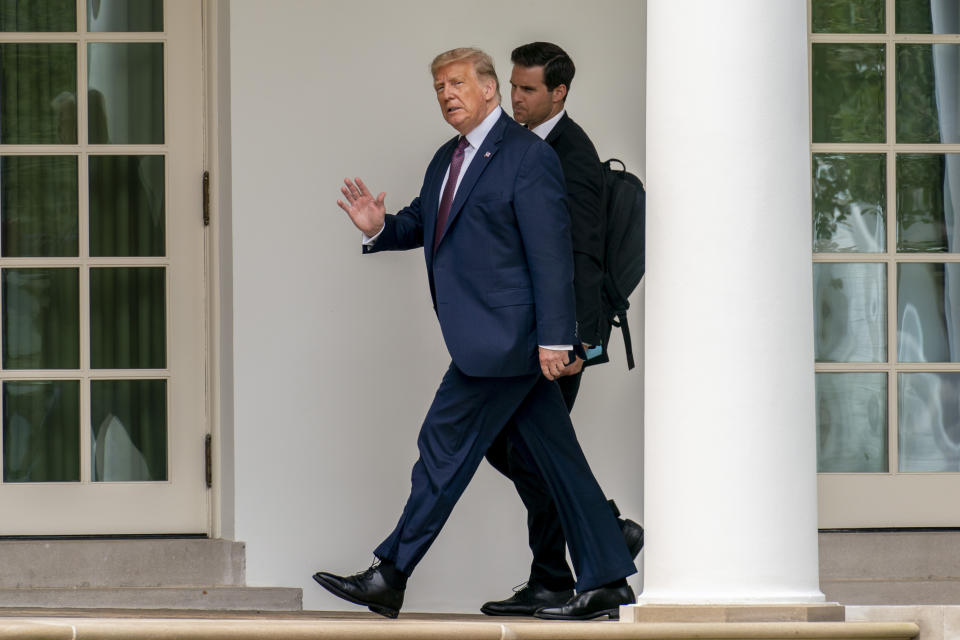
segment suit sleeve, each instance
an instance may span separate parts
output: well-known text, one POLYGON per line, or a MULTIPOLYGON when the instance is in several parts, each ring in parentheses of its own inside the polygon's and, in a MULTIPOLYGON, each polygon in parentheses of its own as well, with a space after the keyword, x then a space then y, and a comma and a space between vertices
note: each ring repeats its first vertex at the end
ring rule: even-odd
POLYGON ((515 211, 533 287, 537 329, 537 342, 541 345, 579 344, 580 340, 577 336, 573 282, 573 260, 569 219, 562 171, 556 153, 545 143, 539 141, 531 145, 521 162, 515 185, 515 211))
POLYGON ((423 247, 423 228, 421 202, 419 195, 411 204, 395 214, 389 214, 385 216, 384 229, 374 242, 363 246, 363 254, 385 251, 405 250, 423 247))
POLYGON ((576 312, 581 340, 592 345, 601 344, 602 294, 604 244, 606 220, 603 205, 603 181, 600 162, 596 155, 585 149, 563 154, 561 160, 566 186, 571 226, 574 266, 574 283, 576 299, 576 312))

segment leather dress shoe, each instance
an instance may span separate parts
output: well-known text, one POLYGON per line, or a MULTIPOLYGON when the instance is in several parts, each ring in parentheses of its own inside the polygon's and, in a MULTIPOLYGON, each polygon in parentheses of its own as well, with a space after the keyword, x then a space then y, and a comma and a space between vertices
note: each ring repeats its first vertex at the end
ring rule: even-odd
POLYGON ((612 620, 619 620, 619 605, 635 603, 635 596, 629 585, 621 587, 602 587, 578 593, 562 606, 541 608, 535 612, 534 616, 541 619, 558 620, 587 620, 607 616, 612 620))
POLYGON ((482 613, 492 616, 531 616, 539 609, 546 607, 553 607, 565 604, 573 595, 572 589, 557 591, 552 591, 536 584, 527 583, 515 592, 513 596, 504 600, 487 602, 481 608, 482 613))
POLYGON ((628 519, 618 518, 618 522, 619 526, 632 558, 636 559, 643 547, 644 543, 644 531, 642 526, 633 520, 628 519))
POLYGON ((391 587, 385 580, 377 563, 364 571, 350 576, 344 577, 325 572, 318 572, 313 575, 313 579, 319 584, 333 594, 352 603, 367 606, 371 611, 390 618, 396 618, 402 605, 404 596, 404 590, 391 587))

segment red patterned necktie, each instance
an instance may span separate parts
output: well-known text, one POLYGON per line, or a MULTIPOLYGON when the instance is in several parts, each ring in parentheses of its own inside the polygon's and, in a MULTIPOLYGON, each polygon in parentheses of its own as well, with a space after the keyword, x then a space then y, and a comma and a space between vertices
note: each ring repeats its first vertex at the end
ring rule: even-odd
POLYGON ((437 218, 434 241, 434 250, 436 250, 447 222, 459 175, 464 158, 464 151, 467 145, 469 144, 465 136, 461 136, 459 143, 453 155, 450 166, 449 174, 440 202, 437 218))

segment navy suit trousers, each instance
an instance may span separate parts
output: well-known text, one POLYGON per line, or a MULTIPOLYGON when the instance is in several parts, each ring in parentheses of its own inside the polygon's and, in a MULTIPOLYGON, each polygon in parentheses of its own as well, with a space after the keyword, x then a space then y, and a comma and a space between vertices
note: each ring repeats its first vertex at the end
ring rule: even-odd
POLYGON ((592 589, 632 574, 636 571, 616 521, 583 455, 558 386, 537 374, 513 377, 476 377, 464 375, 452 362, 442 381, 422 426, 418 440, 420 456, 413 468, 411 492, 396 528, 373 552, 379 559, 394 563, 399 570, 409 575, 437 536, 489 448, 503 428, 510 423, 542 476, 556 505, 578 579, 576 585, 578 591, 592 589))

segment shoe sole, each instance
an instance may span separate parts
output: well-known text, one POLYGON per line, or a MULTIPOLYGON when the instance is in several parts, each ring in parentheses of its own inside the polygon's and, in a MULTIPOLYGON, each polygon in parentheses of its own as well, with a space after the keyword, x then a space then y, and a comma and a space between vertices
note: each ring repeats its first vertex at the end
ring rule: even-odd
POLYGON ((489 616, 512 617, 529 617, 534 615, 535 610, 518 612, 503 612, 489 609, 486 607, 481 607, 480 612, 489 616))
POLYGON ((314 574, 312 577, 319 585, 338 597, 354 604, 368 607, 369 610, 383 616, 394 619, 398 617, 399 610, 380 605, 362 601, 344 592, 332 584, 328 583, 318 574, 314 574))
POLYGON ((565 616, 548 614, 539 612, 534 614, 535 618, 549 620, 564 620, 579 621, 590 620, 606 616, 611 620, 619 620, 619 607, 613 609, 603 610, 580 616, 565 616))

